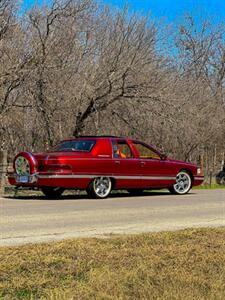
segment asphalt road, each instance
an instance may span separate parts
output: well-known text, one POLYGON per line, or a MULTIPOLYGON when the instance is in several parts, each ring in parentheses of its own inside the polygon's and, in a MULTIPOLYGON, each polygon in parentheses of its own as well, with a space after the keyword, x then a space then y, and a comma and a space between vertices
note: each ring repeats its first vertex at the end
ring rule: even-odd
POLYGON ((204 227, 225 226, 225 189, 218 190, 194 190, 189 194, 182 196, 174 196, 166 192, 158 193, 152 192, 140 197, 132 197, 127 194, 115 194, 110 198, 103 200, 95 200, 85 199, 87 196, 65 196, 60 200, 46 200, 40 197, 6 198, 0 198, 0 246, 8 246, 29 243, 43 242, 75 237, 99 236, 113 234, 129 234, 154 231, 174 230, 191 227, 204 227))

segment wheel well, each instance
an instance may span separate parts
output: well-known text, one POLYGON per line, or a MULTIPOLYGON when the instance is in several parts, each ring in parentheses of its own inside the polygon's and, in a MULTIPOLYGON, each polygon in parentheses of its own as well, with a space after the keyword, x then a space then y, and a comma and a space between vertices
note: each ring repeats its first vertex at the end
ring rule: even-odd
POLYGON ((192 182, 194 181, 194 177, 192 171, 189 169, 182 169, 178 172, 184 171, 188 173, 190 175, 192 182))
POLYGON ((116 184, 116 179, 112 177, 110 177, 110 178, 112 182, 112 188, 113 190, 116 184))

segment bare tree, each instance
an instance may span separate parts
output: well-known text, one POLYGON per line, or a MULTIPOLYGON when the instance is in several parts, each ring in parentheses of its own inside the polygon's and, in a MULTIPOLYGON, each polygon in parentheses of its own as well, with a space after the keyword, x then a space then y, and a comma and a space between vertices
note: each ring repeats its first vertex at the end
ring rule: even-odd
POLYGON ((28 14, 28 29, 31 36, 31 42, 33 61, 33 73, 29 89, 33 97, 37 111, 40 116, 40 120, 47 135, 48 142, 52 145, 54 141, 54 122, 53 117, 60 100, 64 99, 64 90, 58 91, 61 81, 65 80, 64 76, 62 76, 62 72, 65 65, 69 61, 69 57, 73 48, 69 39, 73 40, 76 36, 77 30, 73 34, 72 30, 79 21, 78 20, 84 18, 84 12, 90 8, 91 3, 89 0, 77 1, 68 0, 63 2, 54 0, 51 7, 44 10, 34 9, 28 14), (67 24, 69 27, 66 29, 67 24))
MULTIPOLYGON (((21 29, 18 21, 15 16, 16 8, 16 1, 6 0, 1 0, 0 3, 0 135, 2 135, 7 131, 8 123, 8 114, 12 108, 17 103, 19 92, 18 94, 18 89, 22 82, 24 78, 24 74, 25 58, 22 54, 23 44, 23 33, 21 29)), ((1 140, 1 147, 4 143, 4 137, 1 140)))
MULTIPOLYGON (((91 34, 92 44, 93 49, 89 49, 89 59, 88 64, 82 66, 83 70, 83 85, 78 100, 80 104, 76 117, 76 125, 73 133, 75 137, 85 130, 85 122, 93 115, 105 111, 116 102, 124 103, 129 100, 151 99, 154 90, 157 90, 150 84, 153 72, 157 73, 157 66, 158 58, 155 52, 156 34, 156 29, 153 24, 148 26, 146 19, 139 19, 135 16, 128 17, 127 11, 125 10, 113 16, 107 9, 101 13, 101 22, 97 21, 97 25, 91 34)), ((157 77, 155 73, 154 79, 157 77)))
POLYGON ((204 20, 200 25, 195 22, 193 16, 186 16, 186 24, 180 26, 180 34, 177 38, 177 44, 180 50, 181 57, 183 61, 182 65, 186 75, 187 73, 195 78, 195 80, 204 80, 211 90, 216 100, 218 95, 222 101, 222 97, 225 78, 225 44, 224 39, 225 29, 224 24, 219 25, 215 28, 210 24, 208 20, 204 20))
POLYGON ((215 29, 207 20, 197 25, 193 16, 188 16, 175 34, 175 38, 172 44, 168 31, 163 35, 162 27, 158 26, 149 18, 130 14, 127 9, 117 10, 99 5, 92 0, 53 0, 50 5, 34 7, 18 17, 17 13, 17 2, 10 0, 0 0, 0 144, 9 149, 11 156, 20 149, 42 150, 46 141, 51 145, 58 140, 71 135, 77 136, 83 134, 114 134, 134 136, 155 144, 165 152, 181 159, 196 160, 200 153, 205 157, 206 170, 215 169, 224 154, 225 121, 224 98, 224 84, 225 64, 224 25, 219 25, 215 29), (165 43, 167 51, 160 51, 165 43))

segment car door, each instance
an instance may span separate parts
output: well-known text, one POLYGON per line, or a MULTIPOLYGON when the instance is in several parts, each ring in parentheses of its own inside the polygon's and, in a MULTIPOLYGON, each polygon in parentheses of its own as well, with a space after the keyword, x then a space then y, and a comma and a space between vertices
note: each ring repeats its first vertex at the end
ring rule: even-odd
POLYGON ((112 160, 112 168, 113 176, 116 180, 116 188, 122 188, 137 187, 137 189, 140 185, 139 163, 139 159, 136 157, 131 148, 129 144, 126 140, 120 139, 119 140, 113 139, 112 142, 113 157, 112 160))
POLYGON ((165 159, 156 150, 149 146, 143 143, 139 142, 133 142, 133 144, 138 153, 139 161, 139 171, 141 178, 141 185, 144 187, 162 187, 167 186, 173 184, 175 180, 174 171, 170 167, 165 159))

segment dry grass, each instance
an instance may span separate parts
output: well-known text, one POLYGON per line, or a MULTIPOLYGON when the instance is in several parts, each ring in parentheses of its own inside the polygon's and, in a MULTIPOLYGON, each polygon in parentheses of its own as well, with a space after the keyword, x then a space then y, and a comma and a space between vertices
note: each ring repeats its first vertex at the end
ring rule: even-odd
POLYGON ((58 299, 62 300, 79 299, 178 299, 225 299, 225 228, 218 229, 200 229, 175 232, 156 233, 100 239, 93 238, 87 239, 77 239, 53 243, 7 248, 0 248, 0 299, 58 299))

